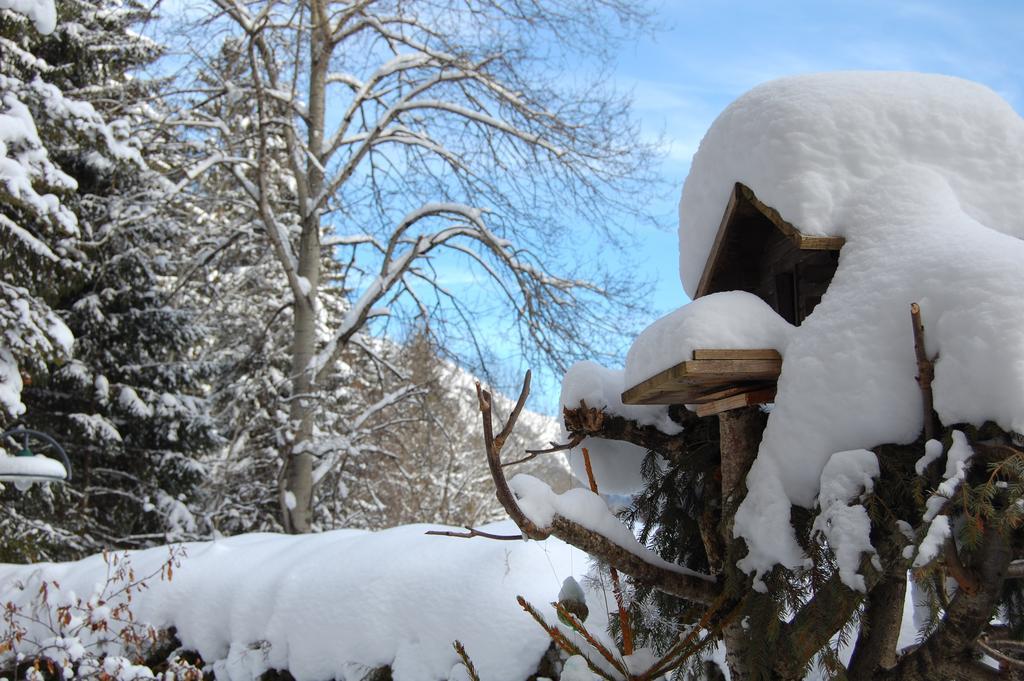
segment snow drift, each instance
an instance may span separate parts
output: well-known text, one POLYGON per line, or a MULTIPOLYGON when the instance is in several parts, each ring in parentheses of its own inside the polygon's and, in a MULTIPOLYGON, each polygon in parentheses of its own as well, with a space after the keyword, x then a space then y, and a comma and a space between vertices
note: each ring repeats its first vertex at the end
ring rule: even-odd
MULTIPOLYGON (((461 639, 483 678, 520 681, 533 673, 551 641, 514 600, 521 594, 555 622, 552 603, 566 577, 582 578, 589 566, 586 555, 556 540, 516 542, 425 536, 424 532, 437 526, 411 525, 378 532, 342 530, 312 535, 253 534, 184 545, 187 553, 170 581, 154 579, 131 600, 134 617, 160 628, 175 626, 183 647, 197 651, 221 680, 250 681, 269 669, 287 669, 299 681, 358 680, 375 667, 390 665, 395 681, 438 681, 459 670, 452 642, 461 639)), ((73 602, 77 595, 87 600, 103 588, 109 568, 101 555, 73 563, 0 566, 0 600, 27 608, 37 597, 41 581, 58 581, 60 594, 50 589, 50 603, 73 602)), ((169 556, 166 546, 129 554, 135 574, 144 575, 157 571, 169 556)), ((510 521, 483 528, 494 533, 517 533, 510 521)), ((601 619, 607 608, 590 601, 591 611, 601 619)), ((44 631, 27 640, 45 638, 44 631)))

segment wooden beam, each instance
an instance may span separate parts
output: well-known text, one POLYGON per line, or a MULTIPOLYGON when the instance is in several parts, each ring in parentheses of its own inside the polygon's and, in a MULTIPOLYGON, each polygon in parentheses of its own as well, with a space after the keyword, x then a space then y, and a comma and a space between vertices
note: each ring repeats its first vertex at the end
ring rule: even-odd
POLYGON ((771 349, 695 349, 692 354, 694 360, 754 360, 758 359, 775 360, 781 361, 781 355, 777 350, 771 349))
POLYGON ((741 183, 737 183, 736 190, 739 195, 753 206, 763 215, 770 220, 777 229, 792 240, 801 250, 838 250, 844 245, 845 241, 842 237, 805 235, 791 223, 784 219, 776 209, 763 203, 754 193, 752 189, 741 183))
POLYGON ((696 298, 704 295, 709 287, 715 271, 720 252, 723 246, 733 214, 737 207, 740 199, 739 190, 741 184, 737 183, 731 192, 711 249, 705 262, 705 266, 697 287, 696 298))
POLYGON ((763 404, 774 400, 776 393, 776 387, 772 386, 767 388, 746 392, 703 404, 698 405, 695 410, 698 417, 703 417, 745 407, 763 404))
POLYGON ((753 359, 705 359, 684 361, 656 375, 625 391, 622 395, 623 404, 683 404, 692 403, 711 392, 727 389, 731 386, 753 384, 776 381, 781 371, 782 358, 768 359, 757 358, 753 359))

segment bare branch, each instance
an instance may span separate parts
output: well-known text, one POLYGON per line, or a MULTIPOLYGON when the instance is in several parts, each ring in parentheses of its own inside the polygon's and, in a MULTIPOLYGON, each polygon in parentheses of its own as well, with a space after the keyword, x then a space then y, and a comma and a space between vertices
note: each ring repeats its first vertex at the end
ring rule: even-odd
POLYGON ((634 578, 637 582, 649 585, 661 591, 694 601, 709 604, 719 596, 722 587, 714 579, 695 576, 649 563, 637 555, 614 543, 602 535, 560 515, 555 514, 549 527, 542 528, 529 519, 521 509, 502 471, 501 448, 514 426, 529 393, 531 372, 527 371, 516 406, 498 436, 493 435, 492 396, 477 383, 477 395, 483 423, 485 452, 499 502, 526 537, 541 540, 553 535, 634 578))
POLYGON ((430 530, 425 532, 426 535, 439 536, 443 536, 459 538, 465 538, 482 537, 495 540, 508 541, 520 541, 524 540, 523 534, 509 535, 502 535, 490 533, 467 526, 464 526, 467 532, 459 532, 443 530, 430 530))

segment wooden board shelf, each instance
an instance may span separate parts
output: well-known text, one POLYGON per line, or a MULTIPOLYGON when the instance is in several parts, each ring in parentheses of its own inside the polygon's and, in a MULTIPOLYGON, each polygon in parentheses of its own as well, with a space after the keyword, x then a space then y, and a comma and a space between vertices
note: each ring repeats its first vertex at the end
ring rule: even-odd
POLYGON ((777 351, 769 349, 746 349, 740 350, 700 349, 693 352, 693 359, 678 364, 626 390, 622 395, 623 403, 640 405, 663 404, 715 404, 708 413, 718 413, 726 410, 770 401, 774 395, 774 386, 781 371, 782 359, 777 351), (761 402, 749 402, 759 398, 761 402))

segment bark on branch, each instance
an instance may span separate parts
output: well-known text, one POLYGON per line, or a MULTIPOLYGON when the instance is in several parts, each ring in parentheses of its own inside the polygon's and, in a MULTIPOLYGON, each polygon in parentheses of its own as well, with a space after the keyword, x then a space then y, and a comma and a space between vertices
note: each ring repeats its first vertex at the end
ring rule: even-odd
MULTIPOLYGON (((594 437, 611 440, 625 441, 647 449, 655 451, 672 461, 686 453, 686 442, 677 435, 668 435, 652 425, 640 425, 636 421, 588 406, 582 399, 578 408, 564 408, 563 415, 565 426, 572 437, 571 442, 580 443, 584 437, 594 437)), ((570 445, 560 447, 568 450, 570 445)))
POLYGON ((927 354, 925 345, 924 328, 918 303, 911 303, 911 315, 913 327, 915 351, 917 362, 918 374, 917 378, 922 394, 923 424, 925 439, 929 440, 934 438, 935 432, 935 422, 933 410, 933 394, 931 385, 934 377, 934 364, 927 354))

